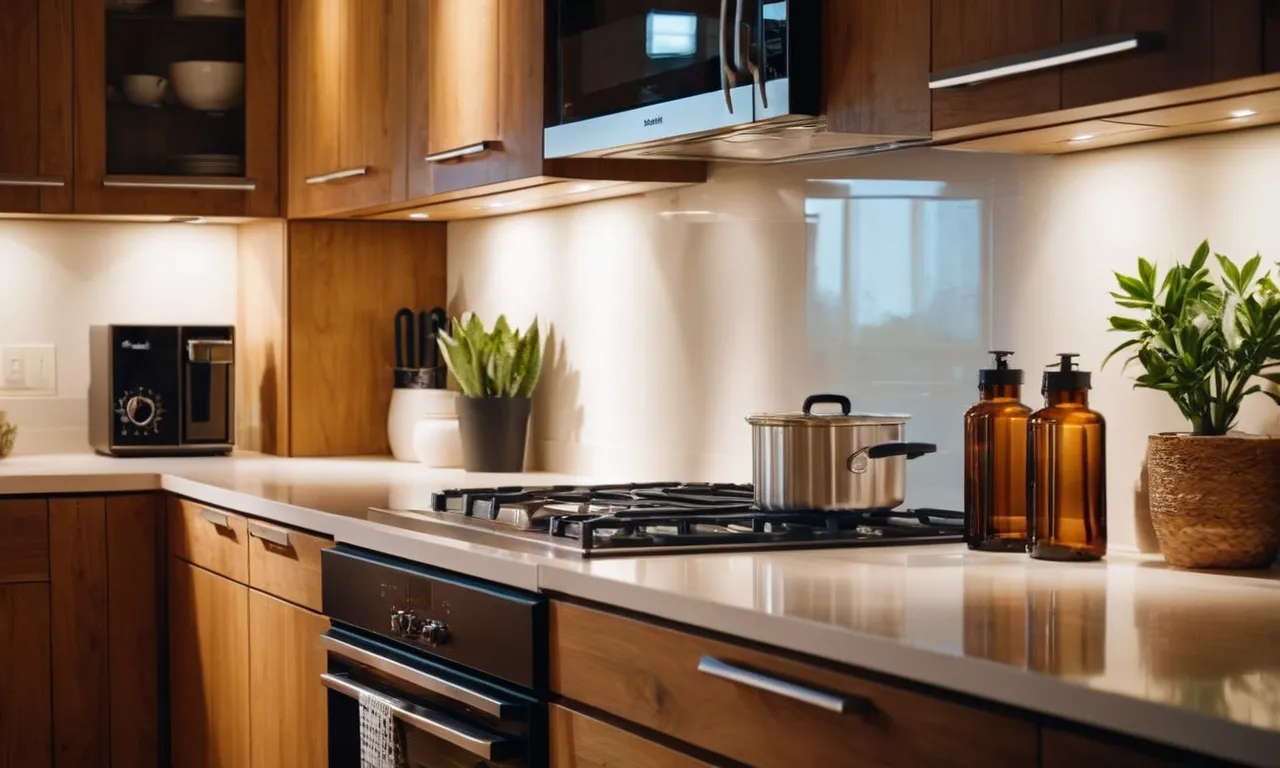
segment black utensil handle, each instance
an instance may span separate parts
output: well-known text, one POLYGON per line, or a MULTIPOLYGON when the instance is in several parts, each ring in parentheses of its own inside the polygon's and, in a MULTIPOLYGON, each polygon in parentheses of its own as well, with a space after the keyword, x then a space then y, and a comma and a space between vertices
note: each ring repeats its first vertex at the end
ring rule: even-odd
POLYGON ((852 409, 851 399, 842 395, 832 394, 817 394, 806 397, 803 406, 803 411, 806 415, 811 414, 812 406, 820 404, 832 404, 840 406, 842 415, 849 415, 852 409))
POLYGON ((431 328, 432 322, 428 311, 420 311, 416 317, 418 335, 417 358, 413 367, 435 367, 434 355, 431 354, 431 348, 429 344, 433 345, 434 335, 431 328))
POLYGON ((395 333, 395 344, 396 368, 417 367, 413 359, 416 349, 414 338, 415 315, 411 309, 403 308, 396 313, 394 329, 395 333))
POLYGON ((926 454, 937 452, 937 444, 914 442, 890 442, 874 445, 864 449, 868 459, 877 459, 901 456, 905 456, 908 460, 917 458, 926 454))

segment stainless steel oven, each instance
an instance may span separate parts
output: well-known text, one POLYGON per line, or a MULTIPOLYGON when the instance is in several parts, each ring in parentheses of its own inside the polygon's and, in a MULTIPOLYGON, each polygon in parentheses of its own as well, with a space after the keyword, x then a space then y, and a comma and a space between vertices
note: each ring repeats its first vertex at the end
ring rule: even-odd
POLYGON ((322 682, 328 689, 330 767, 361 766, 361 698, 377 700, 390 709, 405 764, 414 768, 497 766, 542 766, 546 764, 545 601, 536 594, 515 590, 352 548, 338 547, 322 554, 323 604, 332 626, 321 639, 329 661, 322 682))
POLYGON ((585 156, 735 156, 735 145, 758 143, 735 133, 764 126, 812 122, 820 111, 820 3, 816 0, 547 0, 554 73, 544 139, 546 157, 585 156), (693 147, 684 144, 694 138, 703 140, 693 147))

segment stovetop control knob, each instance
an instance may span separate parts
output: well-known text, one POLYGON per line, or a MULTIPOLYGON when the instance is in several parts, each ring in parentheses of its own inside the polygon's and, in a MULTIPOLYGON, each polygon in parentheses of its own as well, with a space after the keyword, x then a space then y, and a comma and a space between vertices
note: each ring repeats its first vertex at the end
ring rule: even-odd
POLYGON ((411 636, 410 633, 413 628, 416 618, 411 612, 393 609, 390 618, 390 633, 395 636, 411 636))
POLYGON ((449 641, 450 637, 449 631, 447 626, 444 622, 432 619, 428 619, 421 623, 418 635, 420 642, 429 647, 434 647, 443 645, 449 641))

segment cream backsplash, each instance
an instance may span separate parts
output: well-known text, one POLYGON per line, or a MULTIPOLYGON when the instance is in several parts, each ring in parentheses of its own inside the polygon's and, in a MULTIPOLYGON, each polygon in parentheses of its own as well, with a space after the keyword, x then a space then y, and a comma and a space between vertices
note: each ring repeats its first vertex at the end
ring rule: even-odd
MULTIPOLYGON (((449 231, 450 310, 507 315, 522 324, 537 314, 552 329, 534 414, 533 461, 541 469, 649 479, 749 481, 751 454, 747 412, 796 409, 805 395, 823 390, 847 393, 859 409, 910 413, 909 438, 937 442, 940 452, 911 464, 907 503, 955 508, 961 503, 961 415, 976 396, 976 373, 990 348, 1016 349, 1015 362, 1028 372, 1024 400, 1038 408, 1040 372, 1060 351, 1078 352, 1094 376, 1093 405, 1108 418, 1108 481, 1111 543, 1117 549, 1155 546, 1143 516, 1142 467, 1147 433, 1184 428, 1176 408, 1159 393, 1134 389, 1118 368, 1096 369, 1117 338, 1106 333, 1113 270, 1131 270, 1139 254, 1165 264, 1188 255, 1203 237, 1235 258, 1260 250, 1268 261, 1280 260, 1274 201, 1280 189, 1280 130, 1271 128, 1050 158, 914 150, 837 162, 770 167, 717 166, 708 185, 570 208, 451 224, 449 231)), ((1280 412, 1263 397, 1245 407, 1239 428, 1280 433, 1280 412)))
POLYGON ((57 393, 55 397, 8 397, 0 392, 0 408, 20 428, 15 454, 78 452, 88 451, 87 389, 89 382, 88 326, 111 323, 234 323, 236 312, 236 228, 226 225, 0 220, 0 344, 56 344, 57 393))

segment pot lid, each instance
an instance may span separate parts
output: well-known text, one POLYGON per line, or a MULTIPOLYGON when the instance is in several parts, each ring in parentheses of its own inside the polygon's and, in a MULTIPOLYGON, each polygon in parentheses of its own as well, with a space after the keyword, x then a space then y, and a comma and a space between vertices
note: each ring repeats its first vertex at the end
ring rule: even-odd
POLYGON ((813 395, 807 397, 800 412, 750 414, 746 419, 749 424, 756 426, 843 426, 904 424, 910 417, 905 414, 887 414, 853 413, 851 402, 847 397, 840 395, 813 395), (837 413, 813 413, 813 407, 820 404, 829 404, 838 405, 841 410, 837 413))

